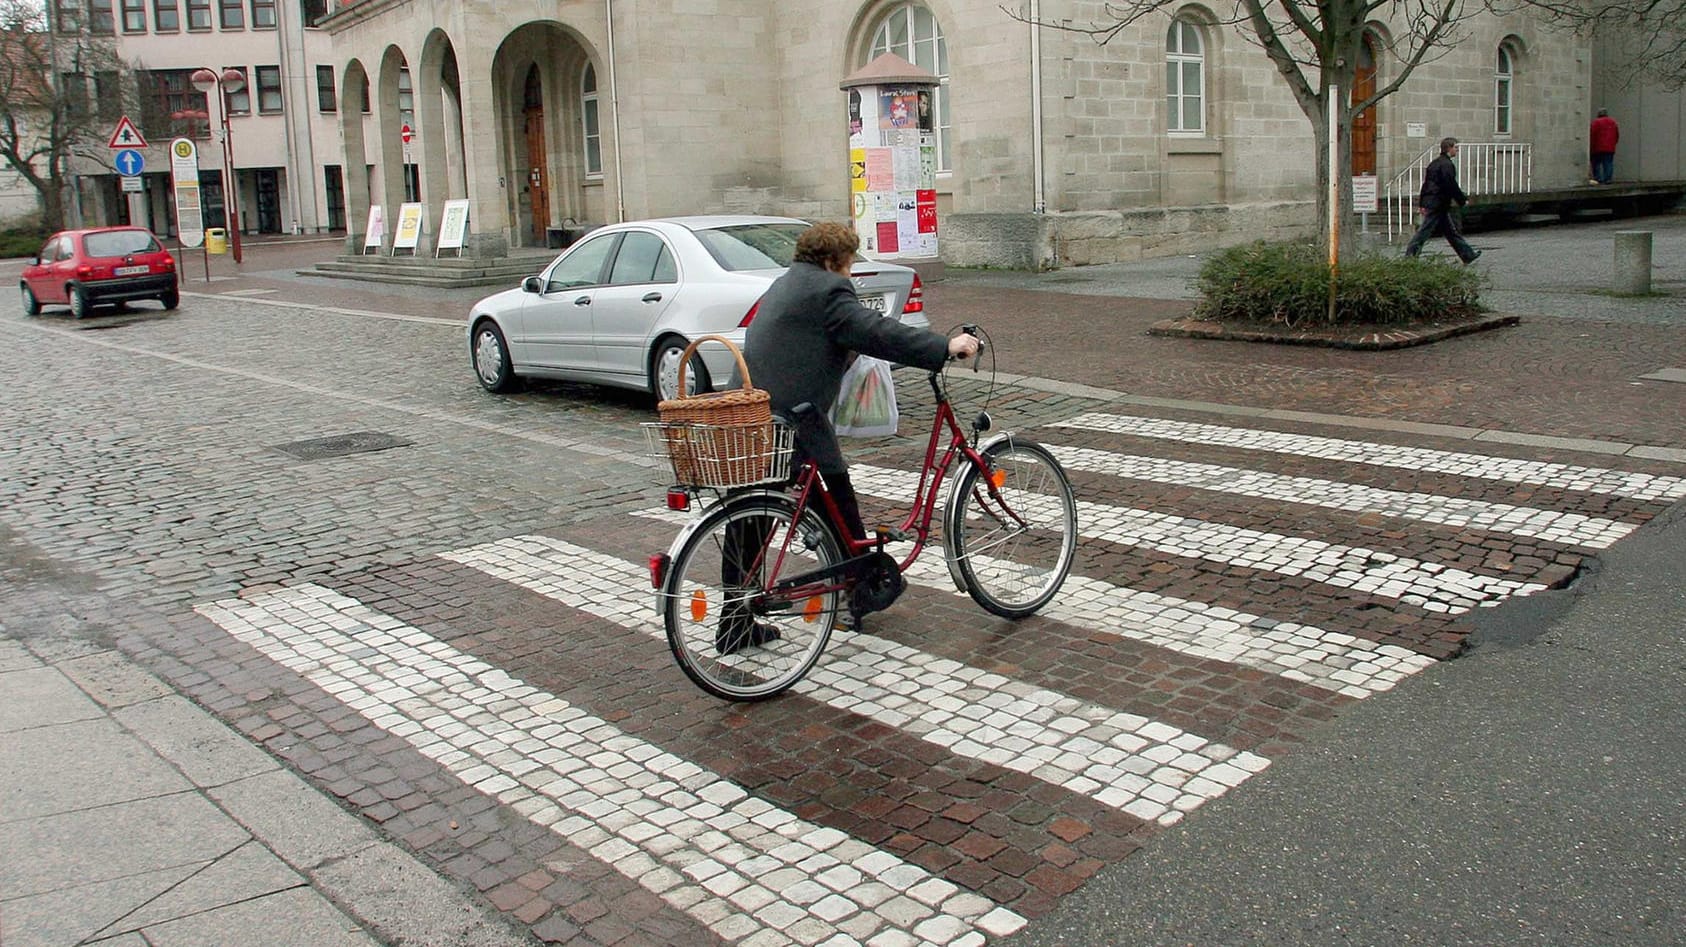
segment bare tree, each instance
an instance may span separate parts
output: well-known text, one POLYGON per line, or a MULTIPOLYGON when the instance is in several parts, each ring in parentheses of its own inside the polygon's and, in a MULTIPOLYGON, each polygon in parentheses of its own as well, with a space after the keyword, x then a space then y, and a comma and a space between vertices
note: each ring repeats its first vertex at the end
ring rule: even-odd
MULTIPOLYGON (((1350 183, 1353 118, 1401 88, 1420 65, 1435 58, 1462 38, 1461 24, 1486 8, 1463 0, 1236 0, 1220 23, 1238 27, 1241 34, 1261 48, 1275 66, 1313 128, 1318 145, 1315 157, 1320 237, 1326 247, 1331 239, 1328 198, 1331 173, 1350 183), (1379 18, 1393 25, 1391 51, 1397 62, 1391 81, 1360 100, 1350 99, 1368 23, 1379 18), (1338 133, 1337 167, 1330 167, 1329 134, 1338 133)), ((1039 25, 1092 36, 1103 45, 1127 28, 1155 14, 1179 7, 1185 0, 1118 0, 1105 3, 1103 18, 1086 26, 1040 20, 1039 25)), ((1351 185, 1339 189, 1341 219, 1350 219, 1353 210, 1351 185)), ((1024 10, 1002 8, 1010 16, 1024 22, 1033 22, 1024 10)))
POLYGON ((93 35, 84 23, 51 24, 65 28, 51 31, 42 7, 31 0, 0 0, 0 158, 39 193, 43 227, 50 231, 64 228, 67 216, 66 193, 72 177, 72 159, 83 158, 109 168, 109 156, 102 140, 112 124, 111 113, 122 114, 124 99, 122 78, 128 71, 111 38, 93 35))

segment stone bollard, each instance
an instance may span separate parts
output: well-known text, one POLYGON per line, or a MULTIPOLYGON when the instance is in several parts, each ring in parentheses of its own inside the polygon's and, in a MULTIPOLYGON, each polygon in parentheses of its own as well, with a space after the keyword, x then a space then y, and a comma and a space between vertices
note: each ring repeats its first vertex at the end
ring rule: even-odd
POLYGON ((1616 231, 1614 237, 1614 271, 1613 292, 1626 295, 1642 295, 1651 293, 1653 233, 1648 231, 1616 231))

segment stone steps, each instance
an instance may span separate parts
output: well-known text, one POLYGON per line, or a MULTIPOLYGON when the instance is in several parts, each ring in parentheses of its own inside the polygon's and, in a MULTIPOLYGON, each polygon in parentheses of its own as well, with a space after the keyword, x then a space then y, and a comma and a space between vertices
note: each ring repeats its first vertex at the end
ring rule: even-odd
POLYGON ((494 286, 516 287, 525 276, 535 275, 554 257, 554 253, 528 254, 498 258, 412 257, 392 257, 368 255, 342 255, 333 260, 319 262, 311 268, 295 271, 300 275, 385 284, 410 285, 439 288, 494 286))

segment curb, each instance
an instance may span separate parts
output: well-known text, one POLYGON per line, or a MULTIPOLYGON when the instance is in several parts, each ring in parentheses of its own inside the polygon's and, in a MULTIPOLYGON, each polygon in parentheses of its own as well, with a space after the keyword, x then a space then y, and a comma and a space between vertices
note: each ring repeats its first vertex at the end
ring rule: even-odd
POLYGON ((1495 314, 1444 324, 1373 331, 1342 331, 1342 327, 1296 330, 1272 328, 1247 328, 1191 317, 1163 321, 1150 326, 1148 334, 1157 336, 1315 346, 1352 350, 1381 351, 1422 345, 1462 335, 1519 324, 1521 316, 1495 314))

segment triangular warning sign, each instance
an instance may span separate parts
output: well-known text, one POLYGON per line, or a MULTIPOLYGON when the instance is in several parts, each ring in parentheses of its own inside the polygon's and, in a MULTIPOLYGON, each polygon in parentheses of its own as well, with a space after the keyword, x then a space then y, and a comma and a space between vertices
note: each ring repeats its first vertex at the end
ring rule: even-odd
POLYGON ((147 147, 147 142, 135 126, 127 116, 123 116, 120 120, 111 136, 108 147, 116 149, 143 148, 147 147))

